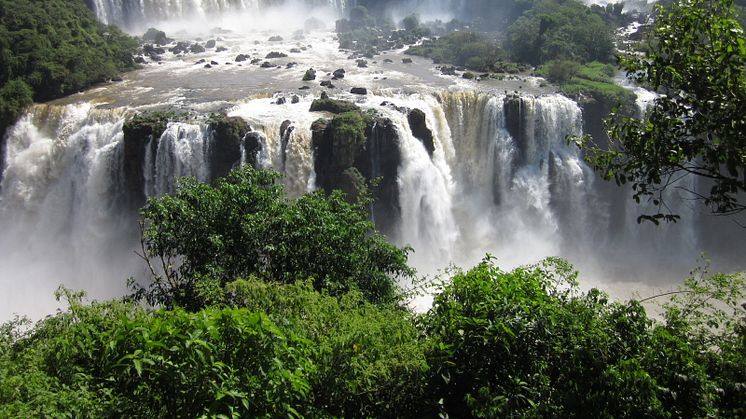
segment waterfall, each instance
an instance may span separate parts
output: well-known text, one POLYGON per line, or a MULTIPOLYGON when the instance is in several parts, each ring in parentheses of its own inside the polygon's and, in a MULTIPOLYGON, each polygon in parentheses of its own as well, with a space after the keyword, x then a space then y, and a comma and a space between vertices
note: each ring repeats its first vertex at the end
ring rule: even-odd
POLYGON ((209 179, 208 140, 206 127, 201 125, 181 123, 169 123, 165 131, 157 141, 156 150, 150 143, 146 147, 145 169, 144 171, 146 196, 160 196, 174 192, 175 188, 174 179, 186 176, 194 177, 201 181, 205 182, 209 179))
POLYGON ((340 13, 346 9, 348 1, 344 0, 88 0, 89 6, 100 21, 107 24, 114 24, 127 29, 141 29, 150 24, 167 21, 190 19, 196 19, 202 21, 224 15, 239 14, 256 15, 271 8, 285 6, 292 8, 302 7, 307 8, 326 8, 340 13))
POLYGON ((55 306, 52 293, 60 283, 76 289, 86 289, 96 297, 111 297, 123 293, 126 277, 137 272, 137 261, 130 246, 137 231, 122 212, 123 181, 122 166, 122 111, 93 110, 90 105, 73 105, 67 106, 37 105, 9 130, 7 138, 4 175, 0 184, 0 302, 0 317, 5 318, 13 311, 37 315, 49 313, 55 306))

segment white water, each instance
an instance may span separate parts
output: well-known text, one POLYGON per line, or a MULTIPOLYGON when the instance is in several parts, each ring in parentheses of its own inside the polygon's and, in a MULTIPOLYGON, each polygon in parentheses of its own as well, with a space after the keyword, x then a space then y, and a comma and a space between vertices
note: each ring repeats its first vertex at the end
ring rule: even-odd
MULTIPOLYGON (((143 31, 149 26, 163 24, 167 22, 191 22, 187 27, 197 24, 207 26, 207 29, 222 25, 227 22, 234 23, 243 28, 259 26, 267 29, 266 15, 279 14, 297 20, 305 14, 301 21, 310 16, 310 12, 321 10, 338 14, 344 11, 348 4, 347 0, 148 0, 91 0, 93 10, 100 22, 117 25, 125 29, 136 31, 143 31), (243 19, 242 24, 237 18, 243 19)), ((277 19, 272 19, 277 28, 286 29, 287 23, 277 19)))

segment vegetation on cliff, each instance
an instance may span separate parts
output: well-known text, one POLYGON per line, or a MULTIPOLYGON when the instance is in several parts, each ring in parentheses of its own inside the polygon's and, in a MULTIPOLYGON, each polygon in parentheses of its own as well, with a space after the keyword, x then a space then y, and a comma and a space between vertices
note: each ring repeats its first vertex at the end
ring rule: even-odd
POLYGON ((652 211, 641 215, 639 219, 657 222, 661 220, 674 221, 679 217, 667 205, 667 192, 673 186, 690 198, 701 201, 717 214, 733 214, 746 210, 742 197, 746 187, 746 121, 743 117, 746 113, 746 39, 743 28, 736 18, 732 0, 688 0, 657 8, 657 19, 646 54, 622 57, 621 66, 640 83, 663 94, 654 100, 644 119, 625 118, 617 112, 608 120, 612 148, 598 146, 586 141, 581 143, 588 154, 588 160, 605 178, 614 180, 619 184, 631 183, 635 201, 652 203, 652 211), (686 177, 695 177, 690 183, 686 177))
POLYGON ((91 85, 115 77, 121 71, 135 67, 132 57, 137 42, 116 28, 101 25, 81 0, 40 1, 36 0, 0 0, 0 86, 0 95, 3 99, 0 109, 0 133, 21 114, 24 108, 33 101, 45 101, 78 91, 91 85))

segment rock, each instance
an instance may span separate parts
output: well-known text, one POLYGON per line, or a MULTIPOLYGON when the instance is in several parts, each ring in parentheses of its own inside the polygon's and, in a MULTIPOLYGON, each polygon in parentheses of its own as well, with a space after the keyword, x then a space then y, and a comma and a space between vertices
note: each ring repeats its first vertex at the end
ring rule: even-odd
POLYGON ((362 59, 358 59, 356 62, 358 67, 362 68, 366 68, 367 66, 367 61, 362 59))
POLYGON ((333 72, 334 77, 335 77, 338 79, 342 79, 345 77, 345 73, 346 73, 344 69, 338 69, 333 72))
POLYGON ((303 86, 299 87, 299 90, 308 90, 311 88, 308 86, 303 86))
POLYGON ((270 42, 279 42, 283 41, 283 38, 280 36, 272 36, 267 40, 270 42))
POLYGON ((386 63, 393 63, 393 60, 387 58, 386 60, 385 58, 383 62, 386 63))
POLYGON ((161 112, 153 112, 151 113, 137 114, 125 120, 123 127, 123 169, 124 185, 127 205, 130 210, 136 211, 145 204, 146 198, 144 191, 145 180, 144 175, 145 171, 144 164, 148 146, 154 154, 158 146, 158 140, 165 130, 168 122, 172 119, 174 115, 161 112))
POLYGON ((210 64, 214 66, 219 65, 219 63, 215 61, 211 61, 210 64))
POLYGON ((456 76, 456 68, 452 66, 448 67, 449 66, 445 66, 441 68, 441 73, 444 75, 456 76))
POLYGON ((261 64, 261 68, 269 68, 274 67, 274 64, 273 64, 268 61, 266 61, 261 64))
POLYGON ((353 87, 350 92, 350 93, 354 94, 363 95, 367 95, 367 93, 368 93, 366 88, 358 87, 353 87))
POLYGON ((235 61, 238 62, 243 62, 249 59, 250 58, 248 55, 242 54, 240 54, 236 56, 235 61))
POLYGON ((205 68, 212 68, 212 65, 208 63, 209 64, 205 64, 204 67, 205 68))
POLYGON ((297 63, 295 62, 291 62, 286 64, 286 69, 290 69, 296 67, 297 65, 297 63))
POLYGON ((139 55, 134 57, 134 62, 137 64, 146 64, 147 62, 143 56, 142 56, 139 55))
POLYGON ((158 45, 166 45, 174 41, 166 36, 165 32, 158 30, 154 28, 149 28, 142 37, 143 41, 148 42, 152 42, 158 45))
POLYGON ((250 63, 253 64, 258 64, 262 62, 262 60, 258 58, 254 58, 256 59, 252 59, 250 63))
POLYGON ((220 46, 216 48, 216 52, 223 52, 229 50, 226 47, 220 46))
POLYGON ((146 44, 144 45, 143 46, 143 52, 147 55, 160 55, 165 54, 166 50, 162 47, 158 47, 154 46, 151 44, 146 44))
POLYGON ((408 115, 408 120, 413 136, 420 140, 423 144, 431 157, 434 151, 433 133, 427 126, 425 113, 419 109, 412 109, 408 115))
POLYGON ((195 64, 195 65, 199 64, 203 64, 207 61, 205 59, 202 59, 198 60, 195 64))
POLYGON ((410 58, 404 58, 403 60, 402 58, 402 63, 407 64, 412 64, 413 62, 414 61, 410 58))
POLYGON ((213 133, 209 137, 211 142, 207 148, 209 165, 210 181, 226 176, 241 160, 241 147, 243 142, 246 157, 251 165, 256 166, 255 156, 261 147, 261 137, 257 135, 252 136, 253 132, 246 121, 238 117, 229 117, 223 114, 218 114, 210 117, 208 121, 208 129, 213 133))
POLYGON ((333 85, 331 81, 327 80, 324 80, 320 82, 320 85, 323 87, 333 87, 333 85))
POLYGON ((177 44, 173 47, 168 50, 174 54, 177 54, 184 53, 189 51, 189 43, 185 42, 177 42, 177 44))
POLYGON ((289 50, 291 51, 289 52, 294 53, 301 53, 301 50, 298 48, 293 48, 289 50))
POLYGON ((312 67, 305 72, 303 79, 303 81, 311 81, 316 79, 316 72, 312 67))
POLYGON ((289 55, 279 52, 275 51, 271 51, 273 52, 268 53, 265 58, 268 59, 283 58, 288 56, 289 55))
POLYGON ((462 74, 462 78, 466 79, 471 80, 475 79, 475 74, 467 71, 462 74))
POLYGON ((322 189, 328 191, 339 189, 346 193, 346 198, 353 203, 362 189, 376 177, 377 183, 369 188, 373 198, 372 209, 376 225, 383 233, 392 233, 395 223, 400 219, 399 212, 397 174, 401 160, 396 129, 392 121, 382 118, 368 118, 358 111, 347 114, 346 119, 353 124, 346 123, 338 124, 344 118, 338 117, 331 121, 317 120, 311 127, 315 169, 317 185, 322 189), (361 130, 351 137, 350 129, 361 130))
POLYGON ((309 110, 309 111, 314 112, 324 111, 336 114, 360 110, 360 108, 352 102, 340 100, 331 99, 323 92, 321 98, 313 101, 309 110))
POLYGON ((191 45, 189 49, 191 53, 202 53, 206 51, 204 47, 196 43, 192 45, 191 45))
POLYGON ((291 102, 292 104, 296 104, 300 102, 300 100, 299 96, 295 95, 294 94, 291 98, 291 102))
POLYGON ((278 105, 281 105, 286 103, 286 99, 285 97, 281 97, 277 99, 275 103, 278 105))
POLYGON ((211 39, 207 41, 205 45, 205 48, 211 49, 216 47, 216 41, 212 39, 211 39))

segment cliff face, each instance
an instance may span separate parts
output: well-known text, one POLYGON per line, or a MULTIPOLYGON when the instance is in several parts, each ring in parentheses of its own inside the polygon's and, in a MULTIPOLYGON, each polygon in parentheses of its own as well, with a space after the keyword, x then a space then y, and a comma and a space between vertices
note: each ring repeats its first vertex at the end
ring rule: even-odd
POLYGON ((379 230, 385 233, 390 232, 399 215, 397 172, 401 159, 396 131, 391 120, 378 117, 367 117, 358 113, 358 117, 348 115, 343 123, 338 122, 345 114, 338 116, 331 120, 318 120, 312 125, 315 172, 317 186, 327 191, 339 189, 345 192, 350 201, 356 201, 364 187, 368 189, 374 201, 371 208, 373 218, 379 230), (356 125, 361 121, 364 125, 356 125))
POLYGON ((146 198, 144 189, 145 179, 145 159, 147 147, 151 147, 151 153, 157 149, 157 141, 165 131, 167 123, 174 115, 165 113, 150 113, 137 115, 125 121, 123 126, 124 166, 125 201, 129 209, 134 212, 145 204, 146 198))
POLYGON ((238 117, 228 117, 221 114, 211 116, 208 125, 209 140, 208 153, 210 182, 225 176, 240 163, 242 155, 242 145, 248 163, 256 168, 256 156, 261 146, 260 139, 255 135, 247 122, 238 117))
MULTIPOLYGON (((148 149, 154 156, 158 151, 159 142, 169 123, 182 118, 172 113, 153 112, 134 116, 126 120, 123 126, 124 140, 124 179, 127 207, 132 211, 136 211, 144 205, 146 198, 145 188, 146 156, 148 149)), ((242 152, 246 159, 246 163, 256 167, 256 156, 261 147, 261 134, 254 132, 246 121, 237 117, 228 117, 222 114, 215 114, 208 118, 206 131, 208 174, 211 182, 226 175, 242 161, 242 152)))

